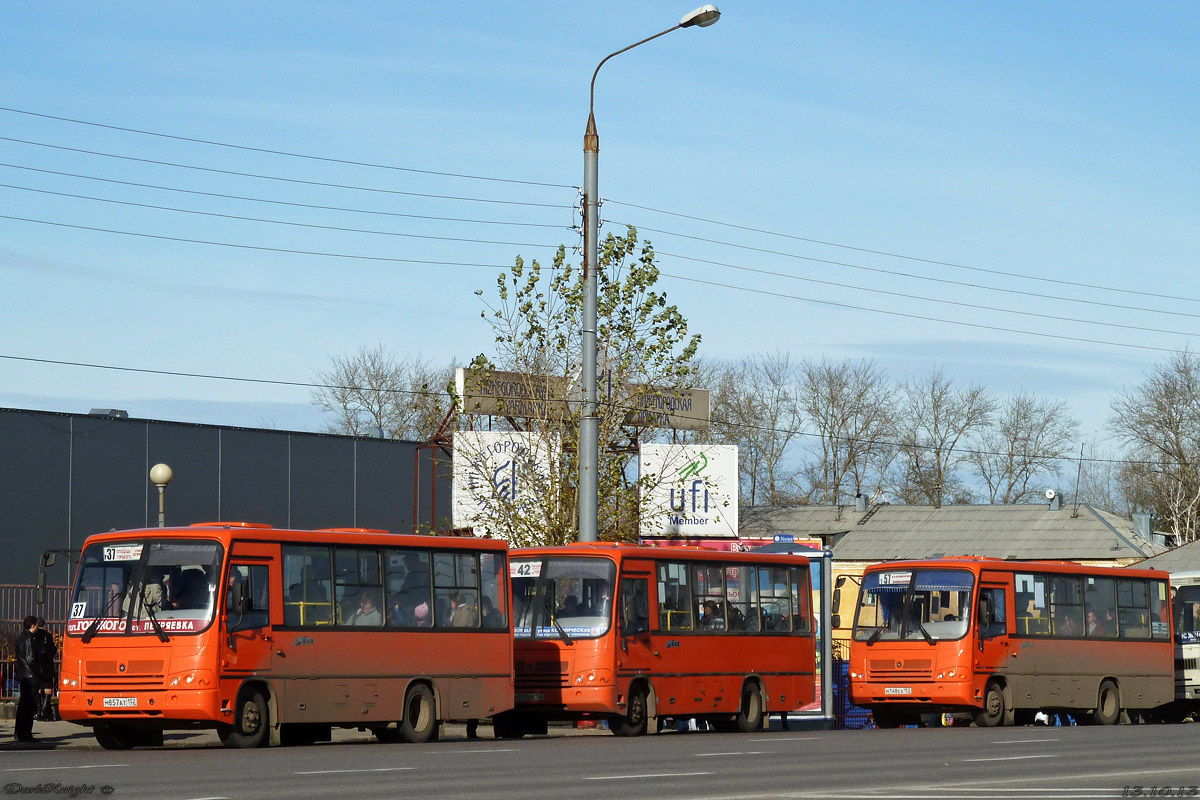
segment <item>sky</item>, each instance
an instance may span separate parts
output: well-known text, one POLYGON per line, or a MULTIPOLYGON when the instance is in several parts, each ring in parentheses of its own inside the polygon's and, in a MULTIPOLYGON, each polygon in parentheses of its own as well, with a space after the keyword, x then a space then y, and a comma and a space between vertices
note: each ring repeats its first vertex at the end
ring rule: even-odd
MULTIPOLYGON (((15 3, 5 6, 0 43, 0 406, 71 412, 120 407, 134 417, 316 431, 328 425, 305 388, 337 356, 380 344, 396 355, 462 365, 491 344, 476 289, 493 297, 496 277, 519 257, 549 261, 559 244, 576 249, 589 79, 604 56, 675 24, 693 5, 658 2, 289 3, 15 3)), ((703 339, 702 356, 726 360, 780 350, 800 359, 871 359, 897 382, 940 368, 956 382, 1065 400, 1086 437, 1103 436, 1110 402, 1200 333, 1200 290, 1193 277, 1200 250, 1200 48, 1200 5, 1193 3, 726 2, 717 25, 676 31, 608 61, 596 81, 602 235, 633 223, 658 252, 663 287, 703 339)))

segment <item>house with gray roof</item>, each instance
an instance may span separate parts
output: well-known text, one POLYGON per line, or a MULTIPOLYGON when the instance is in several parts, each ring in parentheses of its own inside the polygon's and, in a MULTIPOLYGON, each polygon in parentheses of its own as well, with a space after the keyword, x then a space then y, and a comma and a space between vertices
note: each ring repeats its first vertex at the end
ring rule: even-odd
POLYGON ((1200 571, 1200 540, 1196 540, 1174 548, 1160 554, 1152 556, 1134 566, 1141 568, 1159 569, 1174 573, 1200 571))

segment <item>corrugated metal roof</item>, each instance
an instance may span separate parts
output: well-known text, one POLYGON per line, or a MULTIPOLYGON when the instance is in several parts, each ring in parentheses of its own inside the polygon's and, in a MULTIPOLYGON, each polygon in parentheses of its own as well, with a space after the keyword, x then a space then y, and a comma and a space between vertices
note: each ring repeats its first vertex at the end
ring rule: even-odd
POLYGON ((1041 559, 1090 560, 1141 559, 1164 552, 1165 548, 1135 534, 1132 522, 1081 503, 1077 510, 1070 504, 1056 510, 1040 505, 967 505, 942 507, 883 505, 858 513, 851 507, 752 507, 739 510, 741 537, 767 537, 786 533, 798 538, 832 538, 835 560, 876 561, 956 555, 979 555, 1022 560, 1041 559))
POLYGON ((1200 570, 1200 541, 1193 541, 1152 557, 1136 565, 1140 567, 1166 570, 1171 573, 1200 570))

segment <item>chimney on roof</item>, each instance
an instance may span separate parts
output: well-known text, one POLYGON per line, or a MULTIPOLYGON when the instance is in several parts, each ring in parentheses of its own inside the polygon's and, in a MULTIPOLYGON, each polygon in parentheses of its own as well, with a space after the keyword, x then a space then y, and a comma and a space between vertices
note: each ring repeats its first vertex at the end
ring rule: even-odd
POLYGON ((128 412, 122 409, 114 409, 94 408, 89 411, 89 416, 100 416, 111 417, 119 419, 128 419, 128 412))
POLYGON ((855 513, 865 513, 867 510, 867 498, 864 494, 860 493, 855 495, 855 513))
POLYGON ((1060 511, 1062 508, 1062 495, 1051 489, 1045 491, 1045 496, 1049 504, 1049 509, 1052 511, 1060 511))
POLYGON ((1151 514, 1143 512, 1136 512, 1132 514, 1132 520, 1135 534, 1148 541, 1153 541, 1151 526, 1151 514))

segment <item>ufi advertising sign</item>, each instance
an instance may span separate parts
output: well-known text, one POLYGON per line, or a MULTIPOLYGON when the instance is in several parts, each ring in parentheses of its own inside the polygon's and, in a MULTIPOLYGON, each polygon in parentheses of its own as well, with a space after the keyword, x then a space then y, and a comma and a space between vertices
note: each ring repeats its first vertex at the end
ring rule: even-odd
POLYGON ((457 528, 473 528, 476 535, 501 535, 497 523, 509 516, 534 513, 540 497, 545 495, 548 478, 559 454, 558 438, 525 432, 483 432, 461 431, 454 434, 453 488, 453 525, 457 528))
POLYGON ((679 445, 645 444, 639 450, 639 468, 646 502, 641 516, 640 537, 682 536, 687 537, 736 537, 738 530, 738 450, 734 445, 679 445))

